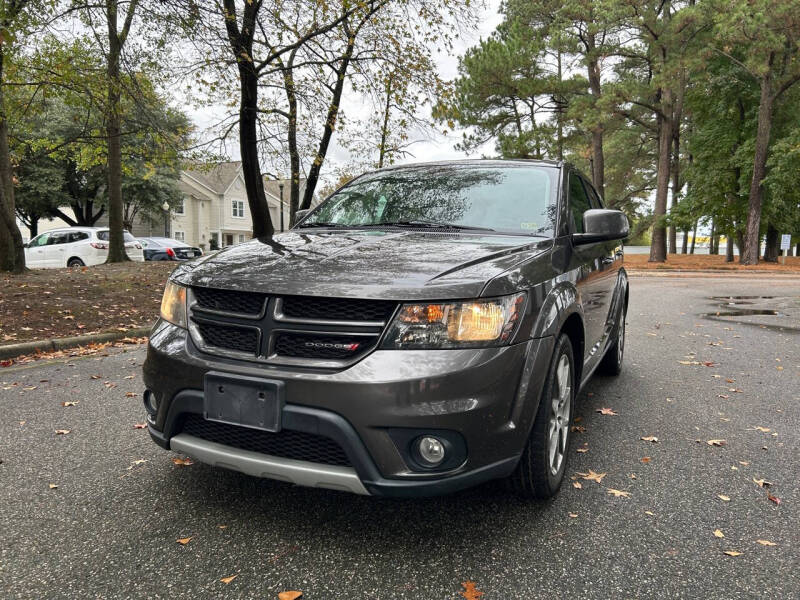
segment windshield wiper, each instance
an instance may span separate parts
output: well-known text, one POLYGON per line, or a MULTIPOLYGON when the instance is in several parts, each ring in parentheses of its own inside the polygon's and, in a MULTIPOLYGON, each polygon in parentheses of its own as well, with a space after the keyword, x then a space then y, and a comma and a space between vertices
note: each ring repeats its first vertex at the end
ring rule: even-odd
POLYGON ((320 228, 350 228, 351 226, 346 224, 331 222, 312 222, 310 223, 302 223, 295 226, 298 228, 322 227, 320 228))
POLYGON ((465 230, 488 231, 493 231, 495 230, 487 227, 472 226, 444 223, 440 223, 417 220, 406 220, 400 221, 376 223, 368 225, 372 227, 387 226, 392 226, 414 228, 429 228, 453 230, 465 230))

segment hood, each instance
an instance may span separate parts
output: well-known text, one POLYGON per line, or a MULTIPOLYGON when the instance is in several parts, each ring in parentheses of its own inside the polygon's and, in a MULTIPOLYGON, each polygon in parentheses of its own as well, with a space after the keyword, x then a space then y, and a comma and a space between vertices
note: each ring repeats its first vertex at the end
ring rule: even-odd
POLYGON ((277 235, 271 240, 256 240, 230 247, 178 267, 171 278, 181 284, 264 292, 277 295, 309 295, 404 300, 428 300, 478 297, 490 280, 523 261, 530 259, 552 245, 552 241, 520 236, 460 234, 411 231, 343 231, 310 232, 300 230, 277 235))

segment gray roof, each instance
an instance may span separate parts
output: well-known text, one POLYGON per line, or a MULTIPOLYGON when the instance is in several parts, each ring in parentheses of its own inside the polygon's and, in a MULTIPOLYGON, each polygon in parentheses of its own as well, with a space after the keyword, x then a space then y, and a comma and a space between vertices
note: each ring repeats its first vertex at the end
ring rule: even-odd
POLYGON ((231 161, 218 163, 189 165, 183 170, 190 176, 219 194, 223 194, 239 173, 241 165, 241 161, 231 161))

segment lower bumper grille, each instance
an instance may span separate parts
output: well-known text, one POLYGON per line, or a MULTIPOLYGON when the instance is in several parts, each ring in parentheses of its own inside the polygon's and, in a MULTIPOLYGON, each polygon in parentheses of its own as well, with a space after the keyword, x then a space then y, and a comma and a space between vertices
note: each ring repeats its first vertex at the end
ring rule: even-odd
POLYGON ((352 466, 345 452, 337 442, 325 436, 290 430, 285 430, 274 433, 205 420, 202 415, 188 414, 185 419, 182 432, 205 440, 245 450, 267 454, 272 456, 335 466, 352 466))

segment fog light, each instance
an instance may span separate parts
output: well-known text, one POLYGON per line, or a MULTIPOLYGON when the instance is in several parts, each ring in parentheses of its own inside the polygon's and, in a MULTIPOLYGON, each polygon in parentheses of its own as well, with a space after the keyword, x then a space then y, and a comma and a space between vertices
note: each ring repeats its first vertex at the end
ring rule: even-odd
POLYGON ((157 414, 159 406, 159 401, 158 397, 155 393, 150 390, 145 390, 143 396, 143 400, 145 408, 147 412, 151 417, 155 417, 157 414))
POLYGON ((421 458, 430 466, 435 466, 441 463, 445 457, 445 449, 443 444, 438 438, 427 436, 419 438, 418 445, 418 451, 421 458))

